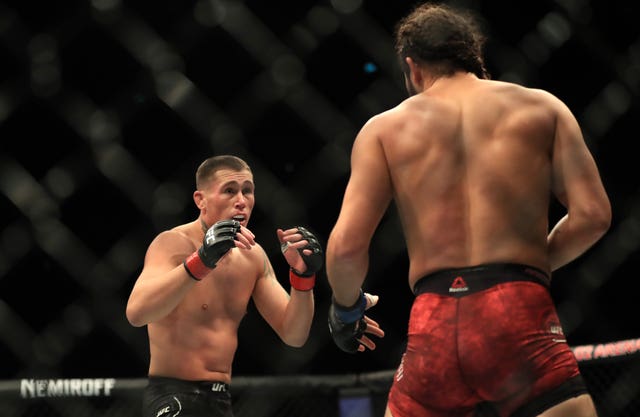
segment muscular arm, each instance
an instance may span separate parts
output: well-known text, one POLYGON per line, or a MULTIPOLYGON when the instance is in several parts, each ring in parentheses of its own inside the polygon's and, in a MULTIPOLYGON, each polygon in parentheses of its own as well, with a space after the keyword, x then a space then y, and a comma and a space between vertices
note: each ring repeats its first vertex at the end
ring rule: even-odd
POLYGON ((160 233, 149 247, 146 254, 143 269, 135 284, 128 301, 126 312, 127 318, 132 325, 139 327, 162 318, 171 312, 179 303, 196 281, 190 278, 182 264, 186 256, 194 250, 193 246, 185 237, 174 231, 160 233))
POLYGON ((584 142, 578 123, 564 104, 558 104, 559 110, 552 160, 552 185, 554 194, 567 209, 567 213, 552 229, 548 237, 548 247, 551 270, 555 270, 576 259, 600 239, 609 228, 611 219, 611 207, 593 158, 584 142))
POLYGON ((378 139, 377 129, 381 119, 373 119, 362 128, 355 140, 351 156, 351 175, 345 193, 339 217, 330 235, 327 245, 327 255, 326 262, 328 279, 337 303, 344 306, 353 306, 360 296, 360 289, 365 279, 369 262, 368 250, 373 235, 392 198, 391 182, 383 149, 378 139))
POLYGON ((290 346, 299 347, 303 345, 308 338, 314 312, 314 305, 313 290, 299 291, 292 288, 289 295, 276 278, 271 264, 266 254, 262 249, 262 273, 257 281, 253 296, 254 301, 259 312, 279 336, 283 342, 290 346))

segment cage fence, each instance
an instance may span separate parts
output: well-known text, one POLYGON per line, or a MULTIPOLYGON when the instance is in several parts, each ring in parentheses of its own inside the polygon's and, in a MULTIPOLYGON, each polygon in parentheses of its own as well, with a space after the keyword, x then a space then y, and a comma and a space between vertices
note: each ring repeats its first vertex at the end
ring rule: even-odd
MULTIPOLYGON (((394 370, 337 375, 239 376, 235 378, 230 386, 235 417, 380 417, 384 415, 388 390, 391 386, 394 370)), ((142 392, 146 384, 146 378, 123 379, 110 378, 23 379, 0 381, 0 405, 6 417, 140 417, 142 392)), ((583 345, 572 348, 579 362, 580 368, 601 417, 637 417, 640 413, 640 338, 592 345, 583 345)), ((480 407, 475 417, 494 417, 493 410, 489 407, 480 407)))

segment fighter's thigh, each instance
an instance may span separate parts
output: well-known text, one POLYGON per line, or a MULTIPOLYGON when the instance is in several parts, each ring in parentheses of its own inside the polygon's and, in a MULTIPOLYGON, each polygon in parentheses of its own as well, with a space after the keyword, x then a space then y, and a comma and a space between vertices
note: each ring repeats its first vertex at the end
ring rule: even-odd
POLYGON ((537 417, 563 417, 567 416, 578 417, 597 417, 597 413, 592 398, 589 394, 583 394, 576 397, 569 399, 550 408, 537 417))

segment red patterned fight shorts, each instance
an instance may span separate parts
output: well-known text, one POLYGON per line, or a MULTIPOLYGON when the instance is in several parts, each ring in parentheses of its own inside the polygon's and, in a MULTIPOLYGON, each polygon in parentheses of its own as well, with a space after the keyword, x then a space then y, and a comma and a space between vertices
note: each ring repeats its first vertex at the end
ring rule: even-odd
POLYGON ((395 376, 389 396, 389 406, 394 417, 416 417, 473 416, 477 406, 483 403, 490 403, 500 416, 534 416, 560 402, 587 392, 572 351, 566 342, 555 308, 549 293, 549 277, 539 269, 519 264, 489 264, 475 267, 439 271, 421 279, 414 288, 416 296, 410 315, 407 347, 395 376))

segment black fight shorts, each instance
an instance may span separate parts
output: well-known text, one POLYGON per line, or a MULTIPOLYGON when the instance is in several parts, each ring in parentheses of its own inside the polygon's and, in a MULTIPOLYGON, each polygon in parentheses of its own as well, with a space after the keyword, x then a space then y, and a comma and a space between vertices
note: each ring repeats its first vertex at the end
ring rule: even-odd
POLYGON ((222 382, 210 381, 188 381, 163 377, 149 377, 148 384, 144 391, 143 398, 143 417, 233 417, 231 398, 228 385, 222 382))

